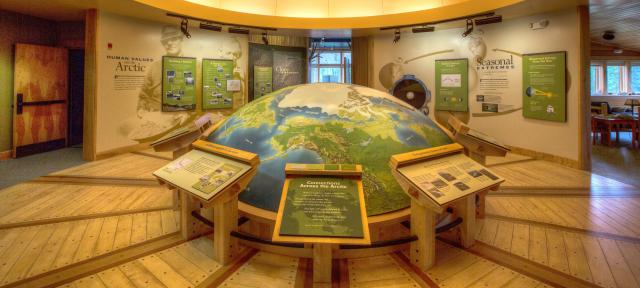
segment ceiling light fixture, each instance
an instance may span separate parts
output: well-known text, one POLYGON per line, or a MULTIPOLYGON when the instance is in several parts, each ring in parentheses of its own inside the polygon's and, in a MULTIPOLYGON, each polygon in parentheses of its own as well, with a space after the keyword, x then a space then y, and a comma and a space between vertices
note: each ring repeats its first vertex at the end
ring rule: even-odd
POLYGON ((182 18, 181 25, 181 30, 185 37, 187 38, 191 38, 191 36, 188 30, 188 19, 186 18, 182 18))
POLYGON ((466 30, 462 35, 462 37, 466 37, 473 32, 474 28, 474 25, 472 20, 471 19, 467 19, 466 22, 466 30))
POLYGON ((603 33, 602 38, 608 41, 614 40, 615 38, 615 31, 609 30, 608 30, 603 33))
POLYGON ((219 32, 223 29, 222 28, 221 26, 214 25, 213 23, 209 22, 200 22, 199 28, 201 29, 213 31, 219 32))
POLYGON ((394 44, 399 42, 400 38, 401 38, 401 34, 400 29, 396 29, 394 33, 394 37, 393 42, 394 44))

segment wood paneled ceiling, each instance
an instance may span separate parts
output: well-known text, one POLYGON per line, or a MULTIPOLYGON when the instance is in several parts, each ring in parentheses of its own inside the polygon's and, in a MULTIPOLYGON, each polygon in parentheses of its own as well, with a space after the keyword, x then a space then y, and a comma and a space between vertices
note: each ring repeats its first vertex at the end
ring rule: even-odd
POLYGON ((609 0, 602 0, 598 1, 591 1, 590 6, 590 28, 591 40, 594 42, 623 49, 640 51, 640 1, 636 0, 617 1, 609 0), (615 31, 615 39, 609 41, 602 38, 603 33, 608 30, 615 31))

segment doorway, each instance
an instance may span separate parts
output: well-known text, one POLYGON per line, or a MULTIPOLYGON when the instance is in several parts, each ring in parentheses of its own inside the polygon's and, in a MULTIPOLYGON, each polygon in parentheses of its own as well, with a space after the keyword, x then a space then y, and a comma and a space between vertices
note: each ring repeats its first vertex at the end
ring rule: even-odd
POLYGON ((12 156, 16 158, 82 144, 84 71, 84 51, 80 49, 73 49, 19 43, 15 45, 14 80, 12 156))

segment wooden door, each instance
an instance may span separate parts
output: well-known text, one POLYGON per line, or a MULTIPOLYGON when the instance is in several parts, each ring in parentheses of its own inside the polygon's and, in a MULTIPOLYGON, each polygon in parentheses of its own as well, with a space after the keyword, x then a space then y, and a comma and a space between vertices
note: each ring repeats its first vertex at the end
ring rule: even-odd
POLYGON ((62 48, 25 44, 16 44, 15 50, 13 120, 13 157, 19 157, 65 147, 67 139, 67 110, 68 86, 67 82, 68 68, 68 49, 62 48))

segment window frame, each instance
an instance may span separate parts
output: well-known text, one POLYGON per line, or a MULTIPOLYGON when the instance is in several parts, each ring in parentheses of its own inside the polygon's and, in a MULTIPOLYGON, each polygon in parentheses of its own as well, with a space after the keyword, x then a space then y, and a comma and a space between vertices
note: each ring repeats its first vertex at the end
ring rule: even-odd
POLYGON ((597 61, 592 61, 590 65, 590 81, 595 83, 595 91, 590 91, 591 96, 613 96, 611 97, 621 96, 625 97, 630 96, 636 96, 640 95, 640 91, 634 91, 632 85, 632 67, 640 67, 640 61, 634 60, 601 60, 597 61), (617 93, 609 93, 607 74, 607 67, 618 66, 620 67, 619 90, 617 93), (596 72, 595 79, 592 79, 591 74, 591 67, 597 67, 596 72))
POLYGON ((344 83, 347 79, 346 75, 347 67, 352 65, 352 62, 346 63, 345 58, 346 60, 345 53, 348 53, 352 55, 352 51, 349 49, 332 49, 324 48, 316 50, 318 56, 313 59, 309 62, 309 83, 337 83, 335 82, 320 82, 321 77, 320 70, 322 68, 336 68, 340 69, 340 78, 338 83, 344 83), (320 59, 321 55, 325 53, 340 53, 340 64, 321 64, 320 59), (312 69, 316 69, 316 80, 312 79, 312 69), (312 63, 316 59, 316 64, 312 63))

